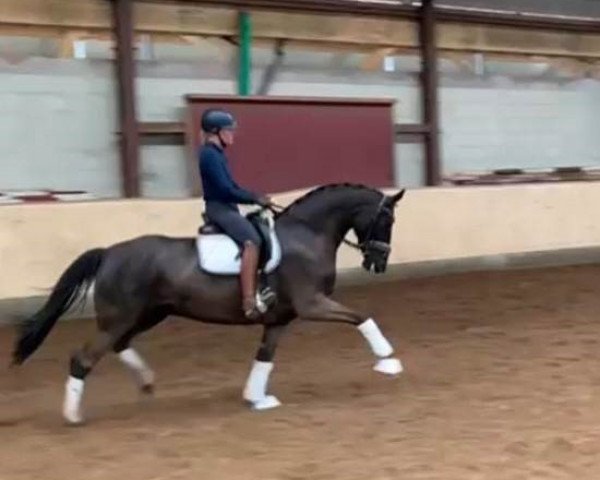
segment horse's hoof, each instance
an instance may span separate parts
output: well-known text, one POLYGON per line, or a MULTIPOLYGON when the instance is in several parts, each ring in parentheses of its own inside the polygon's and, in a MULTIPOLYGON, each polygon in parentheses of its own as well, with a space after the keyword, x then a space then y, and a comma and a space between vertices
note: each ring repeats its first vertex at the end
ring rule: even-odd
POLYGON ((63 415, 65 424, 70 427, 75 427, 84 425, 84 420, 82 416, 77 414, 72 414, 65 412, 63 415))
POLYGON ((145 384, 147 385, 143 385, 140 390, 143 395, 149 396, 153 396, 155 392, 155 388, 153 384, 145 384))
POLYGON ((252 401, 252 409, 255 410, 260 411, 272 409, 281 406, 281 402, 274 396, 269 395, 264 397, 264 398, 257 401, 252 401))
POLYGON ((393 376, 398 375, 403 372, 403 367, 399 359, 393 358, 380 359, 374 367, 374 370, 380 373, 393 376))

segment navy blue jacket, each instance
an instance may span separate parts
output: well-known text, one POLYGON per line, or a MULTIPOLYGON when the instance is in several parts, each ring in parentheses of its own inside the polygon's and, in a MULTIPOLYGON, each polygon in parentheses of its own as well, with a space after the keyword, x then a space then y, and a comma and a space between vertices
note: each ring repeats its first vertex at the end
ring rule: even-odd
POLYGON ((215 201, 227 204, 252 204, 257 203, 258 199, 255 194, 242 188, 235 183, 230 172, 227 159, 222 149, 214 143, 207 143, 200 149, 199 158, 199 166, 203 189, 203 194, 205 201, 215 201))

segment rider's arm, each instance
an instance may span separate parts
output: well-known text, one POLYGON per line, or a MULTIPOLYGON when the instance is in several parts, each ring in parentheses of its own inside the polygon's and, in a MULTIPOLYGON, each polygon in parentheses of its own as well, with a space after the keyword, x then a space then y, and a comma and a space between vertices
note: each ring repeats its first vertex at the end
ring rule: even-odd
POLYGON ((202 170, 211 184, 215 186, 223 197, 224 201, 243 204, 254 204, 258 202, 258 198, 255 194, 240 187, 233 181, 224 163, 214 154, 203 155, 202 162, 202 170))

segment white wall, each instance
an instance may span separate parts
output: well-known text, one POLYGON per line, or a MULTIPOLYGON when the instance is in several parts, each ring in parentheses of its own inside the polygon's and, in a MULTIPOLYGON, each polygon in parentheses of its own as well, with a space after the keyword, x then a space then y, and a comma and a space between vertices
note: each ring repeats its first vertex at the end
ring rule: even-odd
MULTIPOLYGON (((600 189, 597 182, 576 182, 570 183, 493 187, 410 189, 397 208, 390 264, 402 264, 482 257, 489 257, 502 264, 508 255, 594 247, 600 246, 600 210, 588 207, 600 203, 600 189)), ((71 204, 12 205, 0 208, 0 264, 2 268, 0 279, 0 300, 14 298, 45 295, 61 273, 77 256, 87 249, 105 246, 144 234, 161 234, 179 237, 195 235, 203 207, 202 202, 195 200, 136 200, 78 202, 71 204)), ((354 250, 342 245, 337 263, 339 270, 359 268, 361 256, 354 250)), ((274 198, 279 204, 287 205, 304 192, 288 192, 274 198)))
MULTIPOLYGON (((116 102, 112 66, 102 45, 91 44, 88 53, 97 60, 60 60, 42 57, 43 52, 14 64, 0 62, 0 191, 11 189, 84 189, 100 197, 118 197, 120 188, 117 139, 116 102)), ((506 65, 491 69, 483 78, 466 72, 449 62, 443 62, 440 98, 444 173, 509 167, 538 168, 575 165, 590 166, 600 164, 600 136, 596 133, 600 119, 600 81, 536 76, 537 65, 516 67, 508 74, 506 65)), ((396 121, 406 123, 419 122, 420 102, 417 78, 418 62, 415 58, 397 59, 397 72, 368 72, 360 67, 364 56, 291 52, 287 57, 270 93, 280 95, 363 97, 391 97, 397 99, 396 121)), ((212 41, 191 47, 170 47, 158 45, 154 50, 155 59, 138 63, 139 118, 144 121, 180 121, 183 113, 185 93, 236 93, 234 47, 212 41)), ((186 175, 183 146, 144 146, 142 150, 142 186, 144 195, 151 197, 185 197, 186 175)), ((423 150, 421 145, 398 145, 396 149, 396 178, 399 185, 418 186, 423 184, 423 150)), ((258 87, 264 69, 273 56, 270 51, 256 49, 253 86, 258 87)), ((30 55, 36 53, 34 41, 30 55)))

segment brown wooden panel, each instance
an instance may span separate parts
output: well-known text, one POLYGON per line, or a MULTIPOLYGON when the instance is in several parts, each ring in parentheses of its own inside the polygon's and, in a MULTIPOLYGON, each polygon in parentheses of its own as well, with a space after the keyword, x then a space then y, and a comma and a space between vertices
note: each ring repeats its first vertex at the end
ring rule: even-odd
POLYGON ((185 132, 185 126, 183 122, 138 122, 138 127, 140 134, 148 136, 173 135, 183 135, 185 132))
MULTIPOLYGON (((416 50, 419 46, 417 24, 413 19, 335 15, 324 16, 306 13, 255 11, 253 17, 255 39, 264 41, 284 38, 294 42, 345 46, 349 49, 363 49, 367 46, 416 50)), ((438 47, 443 51, 472 51, 586 58, 600 58, 600 30, 568 31, 542 29, 523 29, 508 25, 466 24, 447 21, 442 10, 438 29, 438 47)), ((55 36, 67 30, 77 30, 83 37, 93 35, 106 36, 111 30, 110 4, 109 0, 1 0, 0 5, 0 31, 4 34, 55 36)), ((135 29, 137 33, 160 35, 163 40, 180 41, 183 36, 237 36, 236 10, 208 7, 200 2, 189 2, 185 4, 136 2, 134 6, 135 29)))
POLYGON ((393 161, 394 149, 393 100, 375 100, 269 97, 232 97, 188 96, 189 119, 188 142, 194 194, 199 192, 197 153, 199 146, 199 123, 201 112, 206 108, 218 106, 229 109, 238 119, 239 127, 236 143, 228 153, 234 174, 239 183, 250 189, 266 193, 285 191, 333 182, 356 182, 378 187, 388 187, 393 185, 393 161))

